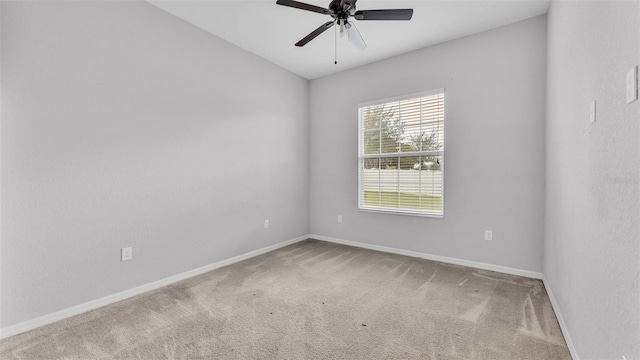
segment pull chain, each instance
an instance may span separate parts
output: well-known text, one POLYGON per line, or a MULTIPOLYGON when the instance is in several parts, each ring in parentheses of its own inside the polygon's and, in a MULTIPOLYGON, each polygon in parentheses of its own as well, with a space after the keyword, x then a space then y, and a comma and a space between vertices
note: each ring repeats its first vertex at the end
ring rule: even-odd
POLYGON ((337 26, 334 26, 334 64, 337 65, 337 26))

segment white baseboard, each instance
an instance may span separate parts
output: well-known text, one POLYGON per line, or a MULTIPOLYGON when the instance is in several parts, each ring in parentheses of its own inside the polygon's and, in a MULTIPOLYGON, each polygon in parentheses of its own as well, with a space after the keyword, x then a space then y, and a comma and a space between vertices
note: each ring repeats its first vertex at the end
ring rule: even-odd
POLYGON ((330 237, 310 233, 309 238, 340 244, 396 254, 453 264, 509 274, 514 275, 537 279, 543 279, 543 273, 502 266, 479 262, 443 256, 407 250, 389 247, 358 242, 330 237))
POLYGON ((574 360, 579 360, 579 356, 570 336, 568 329, 563 317, 559 306, 547 278, 543 274, 543 281, 546 291, 548 295, 553 309, 555 313, 563 335, 568 348, 571 355, 574 360))
POLYGON ((92 310, 165 286, 238 262, 269 252, 300 241, 308 239, 310 235, 306 235, 240 255, 179 274, 156 281, 114 294, 65 309, 30 320, 26 321, 0 329, 0 339, 6 338, 24 332, 82 313, 92 310))

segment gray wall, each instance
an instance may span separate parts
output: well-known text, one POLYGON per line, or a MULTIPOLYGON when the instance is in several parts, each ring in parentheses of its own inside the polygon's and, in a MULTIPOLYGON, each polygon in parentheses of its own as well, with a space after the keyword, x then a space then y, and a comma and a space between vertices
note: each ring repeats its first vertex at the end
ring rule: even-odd
POLYGON ((2 163, 1 328, 267 246, 308 233, 308 82, 144 2, 87 2, 23 3, 2 2, 2 163), (133 246, 134 260, 120 263, 119 252, 122 246, 133 246), (263 219, 271 220, 270 229, 263 229, 263 219))
POLYGON ((476 261, 534 271, 542 271, 544 176, 544 126, 546 51, 546 16, 541 16, 497 29, 424 49, 370 65, 312 81, 310 87, 311 233, 348 240, 476 261), (361 212, 357 210, 358 168, 357 153, 357 103, 437 88, 446 88, 445 151, 445 218, 440 219, 361 212), (484 241, 484 229, 494 230, 494 241, 484 241), (343 215, 343 223, 337 223, 337 214, 343 215))
POLYGON ((587 359, 640 359, 640 290, 638 286, 640 261, 640 194, 639 189, 640 155, 640 100, 628 105, 625 101, 625 76, 627 71, 640 63, 640 4, 637 0, 624 2, 602 1, 553 1, 548 16, 548 36, 547 151, 544 272, 554 293, 580 358, 587 359), (593 125, 589 121, 589 102, 597 99, 597 120, 593 125))

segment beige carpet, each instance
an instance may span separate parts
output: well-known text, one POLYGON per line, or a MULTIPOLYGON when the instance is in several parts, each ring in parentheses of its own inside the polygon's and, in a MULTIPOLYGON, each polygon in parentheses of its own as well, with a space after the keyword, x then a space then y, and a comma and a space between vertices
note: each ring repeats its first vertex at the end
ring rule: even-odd
POLYGON ((182 282, 0 341, 0 359, 311 359, 571 359, 542 281, 312 240, 307 240, 182 282))

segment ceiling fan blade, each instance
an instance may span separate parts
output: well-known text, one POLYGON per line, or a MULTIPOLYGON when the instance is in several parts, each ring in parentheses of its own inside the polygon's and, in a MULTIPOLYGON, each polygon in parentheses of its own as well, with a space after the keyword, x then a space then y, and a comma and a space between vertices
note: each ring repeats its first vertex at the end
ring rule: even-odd
POLYGON ((366 48, 366 44, 363 39, 359 32, 353 23, 348 23, 346 26, 347 37, 348 37, 349 42, 353 44, 353 46, 359 49, 363 49, 366 48))
POLYGON ((358 20, 410 20, 412 17, 413 9, 387 9, 383 10, 367 10, 355 11, 354 18, 358 20))
POLYGON ((300 2, 291 0, 276 0, 276 4, 290 7, 305 10, 323 14, 332 14, 333 12, 332 10, 313 5, 300 2))
POLYGON ((316 29, 308 35, 296 43, 295 46, 302 47, 322 33, 330 28, 334 25, 334 21, 330 21, 325 23, 316 29))

